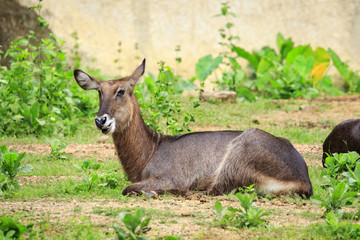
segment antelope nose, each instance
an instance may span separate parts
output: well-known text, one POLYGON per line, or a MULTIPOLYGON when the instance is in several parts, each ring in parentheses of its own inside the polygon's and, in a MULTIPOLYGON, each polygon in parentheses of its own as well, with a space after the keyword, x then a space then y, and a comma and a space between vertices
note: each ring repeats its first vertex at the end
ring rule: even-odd
POLYGON ((95 122, 96 126, 100 129, 102 129, 107 120, 107 118, 108 117, 104 116, 100 118, 97 117, 95 118, 95 122))

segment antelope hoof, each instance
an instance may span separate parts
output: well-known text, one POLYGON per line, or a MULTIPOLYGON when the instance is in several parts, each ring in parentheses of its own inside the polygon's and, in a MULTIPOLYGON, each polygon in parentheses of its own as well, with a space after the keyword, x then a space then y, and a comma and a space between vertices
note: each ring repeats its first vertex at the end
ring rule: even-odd
POLYGON ((158 195, 155 191, 152 191, 144 193, 145 196, 148 197, 153 198, 157 198, 158 196, 158 195))

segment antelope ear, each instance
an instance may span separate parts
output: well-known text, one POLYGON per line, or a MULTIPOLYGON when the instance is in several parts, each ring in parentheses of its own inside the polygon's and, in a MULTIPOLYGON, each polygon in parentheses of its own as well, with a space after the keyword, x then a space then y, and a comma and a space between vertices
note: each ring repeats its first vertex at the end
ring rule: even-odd
POLYGON ((81 70, 77 69, 75 70, 74 71, 74 77, 77 82, 79 86, 85 90, 98 90, 100 87, 100 81, 90 76, 86 73, 81 70))
POLYGON ((136 84, 140 78, 144 73, 145 69, 145 65, 146 61, 147 60, 143 59, 142 64, 135 69, 134 72, 130 75, 129 80, 130 85, 131 89, 132 90, 133 90, 136 84))

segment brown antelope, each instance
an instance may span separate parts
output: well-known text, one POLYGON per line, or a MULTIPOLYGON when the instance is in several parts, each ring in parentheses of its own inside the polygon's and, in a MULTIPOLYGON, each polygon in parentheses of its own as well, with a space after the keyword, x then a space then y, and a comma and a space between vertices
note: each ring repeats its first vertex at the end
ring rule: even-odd
POLYGON ((334 153, 346 153, 350 151, 357 151, 360 155, 360 119, 349 119, 351 120, 346 120, 342 122, 335 126, 335 127, 325 140, 323 144, 323 153, 322 162, 325 167, 325 159, 327 158, 328 154, 331 155, 334 153))
POLYGON ((142 118, 135 94, 133 92, 135 85, 144 72, 145 68, 145 58, 141 65, 128 77, 116 80, 100 81, 80 70, 74 70, 74 76, 79 86, 86 90, 97 90, 99 94, 100 104, 99 112, 95 118, 95 125, 105 134, 112 134, 113 139, 119 159, 129 180, 134 183, 125 188, 122 194, 139 193, 154 193, 159 194, 170 193, 181 194, 193 190, 203 191, 210 194, 217 195, 230 192, 234 189, 255 184, 255 188, 264 193, 279 194, 294 193, 310 197, 313 193, 312 186, 305 161, 288 140, 276 137, 259 129, 249 129, 245 131, 220 131, 198 132, 172 136, 163 135, 152 130, 145 124, 142 118))

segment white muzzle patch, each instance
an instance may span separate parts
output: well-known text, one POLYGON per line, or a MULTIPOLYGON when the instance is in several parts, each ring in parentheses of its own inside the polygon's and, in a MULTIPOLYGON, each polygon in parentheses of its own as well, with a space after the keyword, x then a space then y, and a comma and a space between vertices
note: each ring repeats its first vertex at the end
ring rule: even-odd
POLYGON ((115 119, 110 117, 108 114, 104 114, 104 115, 95 118, 95 122, 98 129, 102 131, 103 134, 111 134, 114 132, 115 128, 115 119))

